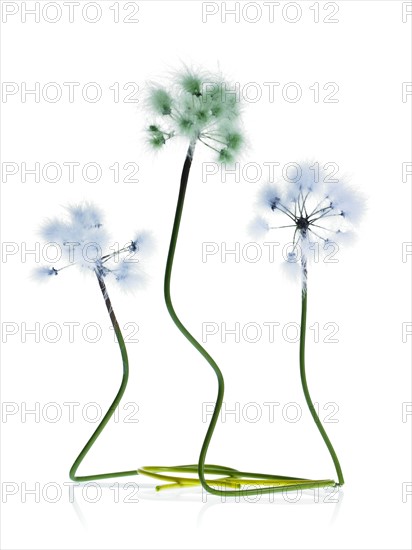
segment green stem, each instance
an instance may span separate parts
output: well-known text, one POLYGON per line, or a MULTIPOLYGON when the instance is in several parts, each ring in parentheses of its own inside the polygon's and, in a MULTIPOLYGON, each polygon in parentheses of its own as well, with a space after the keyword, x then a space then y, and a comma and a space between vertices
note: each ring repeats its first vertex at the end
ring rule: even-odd
POLYGON ((76 476, 77 469, 113 415, 122 398, 126 388, 129 374, 129 368, 127 352, 124 340, 118 322, 114 313, 110 299, 105 285, 102 273, 96 269, 96 274, 100 289, 102 293, 115 333, 121 353, 123 368, 123 375, 121 384, 114 400, 100 423, 74 462, 70 470, 70 480, 78 482, 82 482, 118 477, 124 477, 138 474, 137 470, 100 474, 96 474, 85 476, 76 476))
POLYGON ((306 330, 307 308, 307 290, 306 279, 305 284, 302 290, 301 324, 300 335, 300 348, 299 352, 300 368, 300 374, 302 387, 306 402, 315 423, 328 449, 334 463, 340 486, 344 485, 344 479, 341 467, 338 458, 330 440, 317 414, 310 396, 306 378, 305 363, 305 350, 306 330))
MULTIPOLYGON (((232 490, 222 490, 212 487, 204 477, 210 468, 205 463, 208 449, 218 420, 224 397, 224 381, 223 376, 216 362, 190 333, 179 319, 174 309, 171 297, 170 287, 173 264, 189 176, 195 148, 195 142, 191 142, 188 149, 182 172, 179 193, 172 232, 166 266, 164 284, 164 294, 167 309, 176 326, 187 339, 206 360, 212 368, 217 378, 218 386, 218 391, 214 409, 201 450, 198 465, 198 474, 200 482, 204 489, 213 495, 225 496, 254 495, 279 492, 293 488, 307 489, 325 486, 332 486, 336 483, 331 480, 301 480, 292 486, 275 486, 245 490, 246 489, 232 490)), ((283 479, 285 482, 298 479, 284 476, 239 472, 239 474, 258 479, 283 479)), ((219 472, 233 478, 233 470, 222 467, 219 472)), ((179 486, 179 478, 172 478, 171 480, 179 486)), ((150 471, 150 467, 142 469, 141 473, 150 471)), ((152 468, 155 477, 156 468, 152 468)), ((184 467, 186 473, 188 467, 184 467)))
MULTIPOLYGON (((295 478, 283 476, 277 476, 245 472, 222 466, 214 465, 205 465, 203 473, 224 476, 217 479, 213 479, 209 480, 209 485, 234 488, 238 489, 237 494, 251 494, 242 489, 238 490, 243 486, 253 485, 255 487, 261 485, 269 487, 269 492, 274 492, 275 487, 277 492, 285 490, 295 490, 301 488, 330 487, 337 484, 332 480, 313 480, 301 478, 295 478)), ((181 487, 197 486, 201 483, 199 477, 195 478, 170 475, 170 473, 178 473, 183 474, 198 473, 198 465, 187 465, 170 467, 160 466, 146 466, 138 469, 139 474, 146 475, 161 481, 165 481, 170 483, 157 486, 156 489, 159 491, 181 487), (164 472, 170 472, 167 476, 164 472)), ((256 494, 262 494, 262 488, 255 489, 256 494)), ((224 494, 230 494, 225 489, 224 494)))
POLYGON ((173 264, 182 215, 189 176, 195 148, 195 142, 191 142, 187 152, 182 172, 179 193, 172 232, 165 271, 164 286, 164 296, 167 309, 173 321, 180 331, 195 348, 206 360, 210 365, 216 374, 218 382, 218 393, 215 406, 203 446, 199 462, 199 476, 204 487, 208 490, 209 488, 204 477, 204 468, 205 456, 218 419, 224 396, 224 381, 223 376, 218 366, 213 359, 194 337, 190 333, 182 323, 176 313, 172 301, 170 287, 173 264))

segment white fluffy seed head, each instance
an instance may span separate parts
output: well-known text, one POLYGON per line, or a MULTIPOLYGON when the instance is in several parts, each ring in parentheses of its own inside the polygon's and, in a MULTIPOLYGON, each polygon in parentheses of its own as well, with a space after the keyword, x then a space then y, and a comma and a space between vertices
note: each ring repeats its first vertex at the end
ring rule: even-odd
MULTIPOLYGON (((140 267, 138 255, 150 255, 153 240, 150 232, 141 231, 130 243, 115 253, 107 253, 108 236, 103 227, 103 217, 100 210, 90 203, 80 203, 82 204, 68 206, 66 210, 69 219, 65 221, 53 219, 45 223, 41 229, 41 234, 46 240, 55 242, 61 246, 63 252, 62 259, 66 261, 62 268, 75 265, 85 272, 95 272, 104 277, 112 277, 124 291, 129 291, 142 286, 145 281, 145 275, 140 267)), ((34 271, 33 276, 38 280, 46 280, 59 272, 55 268, 41 267, 34 271)))
MULTIPOLYGON (((361 219, 364 209, 364 199, 360 193, 346 185, 342 180, 332 183, 325 183, 329 176, 318 162, 304 162, 291 164, 290 168, 284 175, 284 181, 275 185, 266 185, 259 191, 257 204, 267 212, 267 227, 275 231, 278 238, 288 239, 298 246, 309 262, 318 261, 320 257, 331 253, 331 243, 335 243, 339 246, 350 243, 353 237, 353 228, 361 219)), ((255 233, 263 225, 255 222, 255 233)))

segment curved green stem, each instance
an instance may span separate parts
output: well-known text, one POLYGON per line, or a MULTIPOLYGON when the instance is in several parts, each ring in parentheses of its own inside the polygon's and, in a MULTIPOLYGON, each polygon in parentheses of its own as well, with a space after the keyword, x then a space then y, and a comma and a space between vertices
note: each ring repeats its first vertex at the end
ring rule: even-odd
POLYGON ((70 480, 78 482, 82 482, 118 477, 124 477, 138 474, 137 470, 88 475, 89 476, 76 476, 77 469, 113 415, 123 396, 127 385, 129 373, 129 368, 127 352, 124 340, 117 320, 112 307, 111 303, 104 281, 102 274, 96 269, 96 274, 100 289, 102 293, 115 333, 121 353, 123 368, 123 375, 120 387, 111 405, 96 429, 74 462, 70 470, 70 480))
MULTIPOLYGON (((260 494, 278 492, 290 489, 317 488, 321 486, 332 486, 336 483, 331 480, 305 480, 283 476, 278 476, 267 474, 262 474, 239 472, 241 478, 245 475, 250 478, 265 480, 284 481, 283 485, 278 484, 267 487, 252 489, 221 490, 211 486, 218 481, 207 481, 204 474, 210 472, 210 466, 205 464, 208 449, 218 420, 224 397, 224 381, 222 373, 215 361, 186 328, 178 317, 173 306, 170 289, 171 278, 174 258, 181 220, 188 181, 195 148, 195 142, 191 142, 188 149, 181 177, 179 193, 165 271, 164 292, 166 306, 172 319, 181 332, 194 347, 206 360, 212 368, 216 376, 218 384, 218 391, 214 409, 201 450, 197 471, 200 482, 204 489, 210 493, 221 496, 255 495, 260 494)), ((183 478, 169 477, 174 486, 181 486, 185 484, 193 485, 195 481, 193 478, 185 482, 183 478)), ((152 474, 154 478, 159 478, 158 469, 154 467, 147 467, 140 470, 140 473, 152 474)), ((220 473, 233 478, 233 470, 220 467, 220 473)), ((221 485, 225 483, 233 487, 233 483, 225 478, 220 480, 221 485)), ((238 485, 246 484, 251 481, 238 478, 238 485)), ((178 468, 184 468, 184 473, 188 472, 187 466, 178 468)), ((161 475, 160 479, 164 479, 168 476, 161 475)))
POLYGON ((301 324, 300 335, 300 348, 299 353, 301 382, 306 402, 315 423, 328 449, 334 463, 339 482, 339 485, 344 485, 344 480, 342 470, 338 458, 330 440, 317 414, 310 396, 306 378, 305 363, 305 351, 306 329, 307 307, 307 278, 306 263, 305 261, 304 270, 304 282, 302 290, 301 324))

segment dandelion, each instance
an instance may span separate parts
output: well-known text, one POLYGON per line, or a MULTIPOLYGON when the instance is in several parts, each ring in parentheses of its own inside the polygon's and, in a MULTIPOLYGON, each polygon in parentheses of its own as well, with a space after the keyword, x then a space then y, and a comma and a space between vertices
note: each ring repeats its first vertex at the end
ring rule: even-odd
MULTIPOLYGON (((214 371, 218 382, 218 395, 213 415, 202 448, 198 465, 179 466, 172 469, 173 472, 198 473, 199 478, 171 478, 179 486, 201 483, 206 490, 215 494, 230 494, 214 488, 216 481, 206 481, 205 473, 215 473, 230 477, 235 471, 234 469, 205 464, 206 455, 222 404, 224 391, 224 380, 218 365, 181 322, 174 309, 172 302, 170 288, 172 270, 187 186, 196 146, 199 144, 211 150, 217 161, 223 163, 232 163, 245 142, 240 127, 240 113, 239 104, 232 88, 218 75, 211 75, 201 71, 196 72, 186 68, 175 76, 168 89, 161 86, 152 86, 148 97, 148 107, 157 118, 147 128, 148 143, 155 149, 161 149, 173 138, 179 136, 187 139, 188 147, 182 170, 179 193, 165 271, 164 290, 166 306, 173 321, 182 333, 207 361, 214 371)), ((139 472, 159 478, 158 470, 153 467, 144 467, 139 472)), ((160 488, 177 486, 175 483, 160 488)), ((168 478, 163 473, 159 479, 168 478)), ((236 471, 238 477, 243 473, 236 471)), ((226 486, 232 486, 225 481, 226 486)), ((233 492, 238 495, 238 491, 233 492)))
POLYGON ((296 279, 300 272, 301 286, 300 367, 301 384, 307 404, 316 425, 328 449, 335 466, 339 485, 343 485, 344 480, 339 460, 313 405, 306 380, 305 359, 305 345, 307 306, 308 266, 315 250, 326 253, 331 246, 349 243, 356 227, 362 216, 364 209, 364 200, 361 195, 342 181, 328 183, 326 175, 322 170, 314 171, 315 165, 310 163, 297 164, 293 177, 287 178, 283 185, 269 185, 264 187, 258 196, 258 206, 264 212, 251 223, 250 228, 253 235, 261 237, 269 231, 275 231, 278 236, 290 231, 291 241, 291 249, 287 254, 284 271, 289 276, 296 279))
POLYGON ((123 374, 120 387, 111 405, 102 420, 76 459, 70 471, 70 478, 74 481, 84 482, 114 477, 136 475, 136 470, 79 476, 75 475, 81 463, 113 415, 123 396, 127 385, 129 373, 129 365, 127 351, 120 327, 116 318, 106 285, 106 281, 111 280, 123 289, 127 291, 140 285, 145 278, 137 256, 142 252, 143 257, 150 248, 150 234, 146 232, 139 234, 122 248, 106 254, 103 252, 108 243, 108 238, 104 225, 104 220, 101 211, 89 203, 78 204, 66 207, 66 219, 62 220, 56 218, 45 222, 41 228, 40 232, 44 239, 60 245, 67 254, 69 262, 59 268, 43 266, 36 269, 33 274, 36 280, 50 280, 64 270, 73 266, 96 276, 117 340, 121 354, 123 366, 123 374))

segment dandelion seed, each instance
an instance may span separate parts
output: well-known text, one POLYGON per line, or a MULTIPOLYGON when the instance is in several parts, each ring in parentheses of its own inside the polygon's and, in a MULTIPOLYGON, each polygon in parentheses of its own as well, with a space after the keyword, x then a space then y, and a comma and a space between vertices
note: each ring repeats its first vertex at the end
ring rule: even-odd
POLYGON ((178 75, 178 79, 181 86, 184 91, 199 98, 202 94, 202 77, 188 70, 178 75))
POLYGON ((140 252, 143 256, 147 257, 151 255, 154 247, 154 241, 153 237, 151 233, 146 231, 144 231, 137 234, 129 246, 129 252, 140 252))
POLYGON ((54 276, 58 275, 58 269, 57 271, 54 267, 40 266, 36 268, 35 268, 32 273, 33 278, 39 282, 43 282, 48 280, 54 276))
POLYGON ((356 225, 360 222, 364 214, 365 209, 364 198, 357 192, 344 184, 337 183, 329 186, 327 190, 328 198, 330 199, 332 208, 335 212, 340 211, 343 217, 347 219, 351 224, 356 225))
POLYGON ((270 227, 265 219, 257 215, 253 221, 249 223, 249 233, 253 239, 261 239, 267 234, 270 229, 270 227))
POLYGON ((121 263, 119 267, 111 270, 109 274, 113 275, 117 283, 122 290, 126 292, 134 292, 138 288, 143 287, 146 281, 146 278, 144 273, 136 263, 131 261, 126 260, 121 263))
POLYGON ((161 88, 155 88, 151 90, 150 99, 150 103, 155 113, 163 116, 166 115, 170 115, 172 111, 172 106, 173 102, 171 97, 167 91, 161 88))

